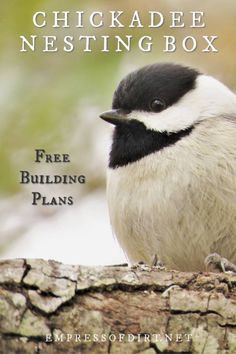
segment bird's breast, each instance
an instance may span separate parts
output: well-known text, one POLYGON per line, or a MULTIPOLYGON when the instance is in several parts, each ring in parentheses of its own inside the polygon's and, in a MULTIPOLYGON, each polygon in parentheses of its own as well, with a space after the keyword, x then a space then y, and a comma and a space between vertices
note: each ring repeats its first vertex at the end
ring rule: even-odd
POLYGON ((161 243, 169 247, 169 243, 173 245, 175 241, 173 237, 179 217, 179 212, 185 203, 186 195, 183 185, 188 183, 188 179, 185 174, 185 182, 183 181, 182 168, 176 169, 176 165, 175 156, 167 154, 164 159, 160 154, 156 153, 148 156, 137 162, 121 168, 114 169, 110 169, 108 175, 107 194, 111 223, 117 237, 122 247, 127 254, 129 259, 134 262, 143 261, 150 263, 152 258, 157 253, 161 243), (171 227, 173 232, 168 232, 171 227))

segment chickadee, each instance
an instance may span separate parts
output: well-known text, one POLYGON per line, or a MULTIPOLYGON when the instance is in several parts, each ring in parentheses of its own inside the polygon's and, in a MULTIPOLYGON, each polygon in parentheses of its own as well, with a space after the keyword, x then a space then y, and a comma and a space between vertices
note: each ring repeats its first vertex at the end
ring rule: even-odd
POLYGON ((201 271, 205 269, 204 259, 208 264, 216 262, 225 270, 228 261, 236 263, 236 95, 213 77, 201 74, 197 70, 179 65, 163 63, 144 67, 127 75, 119 84, 113 96, 112 110, 102 113, 99 117, 115 126, 109 162, 107 189, 107 194, 111 224, 119 243, 132 263, 142 261, 151 265, 154 255, 169 268, 184 271, 201 271))

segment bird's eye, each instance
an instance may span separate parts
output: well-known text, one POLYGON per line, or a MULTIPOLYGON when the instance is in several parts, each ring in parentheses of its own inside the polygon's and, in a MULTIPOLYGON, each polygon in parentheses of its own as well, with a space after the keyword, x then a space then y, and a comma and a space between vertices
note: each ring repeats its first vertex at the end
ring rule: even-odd
POLYGON ((151 101, 150 106, 151 111, 156 112, 160 112, 166 108, 166 104, 163 100, 156 98, 151 101))

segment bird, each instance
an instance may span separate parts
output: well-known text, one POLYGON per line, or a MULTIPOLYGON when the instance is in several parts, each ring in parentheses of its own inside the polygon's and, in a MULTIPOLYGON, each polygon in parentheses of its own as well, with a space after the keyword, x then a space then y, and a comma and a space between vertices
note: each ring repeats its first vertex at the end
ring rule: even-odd
POLYGON ((236 256, 236 94, 216 78, 191 67, 181 64, 164 62, 151 64, 131 72, 121 80, 114 92, 111 109, 101 114, 100 118, 114 126, 107 173, 107 200, 112 229, 130 264, 142 262, 151 266, 155 258, 167 268, 182 271, 204 271, 209 268, 218 271, 235 270, 236 256))

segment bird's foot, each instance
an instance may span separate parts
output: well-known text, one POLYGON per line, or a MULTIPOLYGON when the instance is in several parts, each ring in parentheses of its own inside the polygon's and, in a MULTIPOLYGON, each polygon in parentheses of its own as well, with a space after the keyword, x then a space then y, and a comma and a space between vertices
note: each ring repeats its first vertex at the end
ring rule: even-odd
POLYGON ((232 272, 236 273, 236 265, 232 263, 225 258, 216 253, 212 253, 206 257, 204 262, 207 270, 209 270, 215 272, 223 272, 225 273, 232 272))
POLYGON ((159 261, 157 255, 155 254, 152 261, 151 266, 154 267, 158 268, 159 269, 164 270, 166 269, 163 263, 162 261, 161 263, 160 259, 159 261))
POLYGON ((151 263, 152 264, 146 264, 145 262, 141 261, 132 265, 133 270, 134 269, 147 270, 151 270, 153 267, 157 269, 164 270, 166 269, 162 262, 159 260, 158 259, 157 255, 155 254, 151 263))

